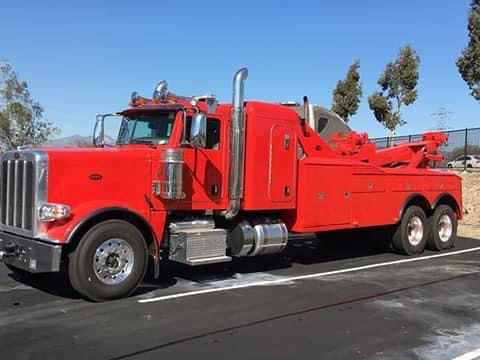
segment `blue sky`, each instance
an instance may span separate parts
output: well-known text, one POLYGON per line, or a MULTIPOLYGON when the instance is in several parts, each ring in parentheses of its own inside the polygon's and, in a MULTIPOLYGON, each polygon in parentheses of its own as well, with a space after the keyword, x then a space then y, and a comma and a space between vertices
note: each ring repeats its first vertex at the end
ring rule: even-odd
POLYGON ((386 63, 395 59, 401 46, 411 44, 421 56, 419 95, 417 102, 404 110, 404 117, 409 123, 398 130, 399 134, 418 133, 435 126, 431 114, 443 106, 452 112, 449 124, 453 129, 480 126, 480 104, 471 97, 455 66, 456 59, 467 42, 467 19, 469 0, 406 0, 395 2, 382 0, 292 1, 273 0, 213 1, 75 1, 1 1, 2 17, 0 24, 0 59, 8 59, 23 80, 27 80, 33 95, 45 108, 45 117, 55 122, 62 130, 62 136, 91 133, 96 114, 121 110, 127 106, 131 92, 135 89, 148 98, 159 80, 166 79, 174 93, 189 95, 210 92, 217 94, 221 101, 230 101, 232 76, 237 69, 244 66, 250 68, 246 91, 247 99, 272 101, 299 100, 307 94, 312 102, 329 107, 336 82, 344 76, 350 64, 360 58, 364 95, 359 112, 349 123, 355 130, 368 132, 372 138, 387 135, 387 130, 377 123, 368 107, 367 98, 378 87, 376 82, 386 63))

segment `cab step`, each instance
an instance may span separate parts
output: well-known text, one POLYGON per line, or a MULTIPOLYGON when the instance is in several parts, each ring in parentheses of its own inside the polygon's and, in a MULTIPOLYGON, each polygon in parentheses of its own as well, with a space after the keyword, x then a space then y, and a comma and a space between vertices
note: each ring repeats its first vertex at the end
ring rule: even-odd
POLYGON ((233 259, 226 255, 227 244, 226 239, 227 238, 225 229, 199 227, 176 229, 172 231, 172 226, 169 240, 170 250, 169 260, 178 262, 193 266, 224 262, 228 262, 233 259))

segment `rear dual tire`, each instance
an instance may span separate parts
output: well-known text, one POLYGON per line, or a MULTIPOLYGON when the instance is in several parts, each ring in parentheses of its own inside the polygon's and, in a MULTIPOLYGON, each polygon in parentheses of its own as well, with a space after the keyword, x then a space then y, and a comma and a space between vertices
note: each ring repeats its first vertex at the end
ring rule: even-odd
POLYGON ((455 213, 451 207, 447 205, 439 205, 429 219, 429 234, 427 242, 427 247, 432 250, 440 251, 452 248, 456 239, 457 229, 457 218, 455 213))
POLYGON ((418 255, 424 251, 425 247, 431 250, 440 251, 446 250, 452 248, 456 239, 457 227, 457 218, 453 209, 447 205, 438 205, 431 216, 427 218, 423 209, 417 206, 411 206, 407 208, 395 230, 392 240, 393 249, 398 253, 411 256, 418 255))
POLYGON ((427 242, 428 236, 428 223, 427 218, 423 209, 417 206, 410 206, 405 211, 399 223, 396 228, 392 240, 392 245, 395 251, 401 254, 412 256, 422 253, 427 242))

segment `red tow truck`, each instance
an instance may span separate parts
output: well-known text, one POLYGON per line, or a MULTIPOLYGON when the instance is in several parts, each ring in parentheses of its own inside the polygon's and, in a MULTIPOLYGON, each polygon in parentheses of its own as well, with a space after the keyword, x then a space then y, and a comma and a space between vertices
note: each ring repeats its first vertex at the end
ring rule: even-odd
POLYGON ((158 277, 161 261, 173 261, 193 266, 230 261, 235 257, 250 257, 277 253, 284 250, 292 234, 315 233, 320 237, 331 231, 345 229, 391 227, 391 245, 395 250, 406 255, 418 255, 427 247, 440 251, 452 247, 456 237, 457 221, 462 216, 461 179, 455 174, 431 169, 431 162, 441 160, 436 150, 448 140, 445 134, 433 132, 424 134, 422 140, 379 150, 368 139, 368 135, 351 132, 336 133, 326 138, 315 130, 320 119, 305 97, 303 105, 279 104, 244 100, 244 84, 249 72, 244 67, 233 76, 233 103, 219 104, 213 95, 182 97, 169 92, 166 81, 159 82, 150 100, 133 92, 129 108, 119 113, 98 116, 94 132, 94 147, 73 149, 30 149, 6 152, 1 158, 0 259, 13 272, 30 274, 67 271, 72 285, 82 296, 94 301, 102 301, 129 296, 142 281, 148 267, 158 277), (115 146, 105 146, 104 123, 119 115, 121 124, 115 146))

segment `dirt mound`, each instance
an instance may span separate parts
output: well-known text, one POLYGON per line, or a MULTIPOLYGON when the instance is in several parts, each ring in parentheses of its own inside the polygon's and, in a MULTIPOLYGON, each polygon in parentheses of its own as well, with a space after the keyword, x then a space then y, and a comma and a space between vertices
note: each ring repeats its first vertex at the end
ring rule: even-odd
POLYGON ((458 173, 462 178, 462 190, 464 210, 464 217, 459 228, 459 235, 473 237, 480 239, 480 171, 463 171, 458 173))
POLYGON ((476 172, 460 172, 459 175, 463 178, 462 184, 462 188, 464 208, 465 211, 464 216, 463 223, 473 225, 480 225, 480 172, 474 171, 476 172))

